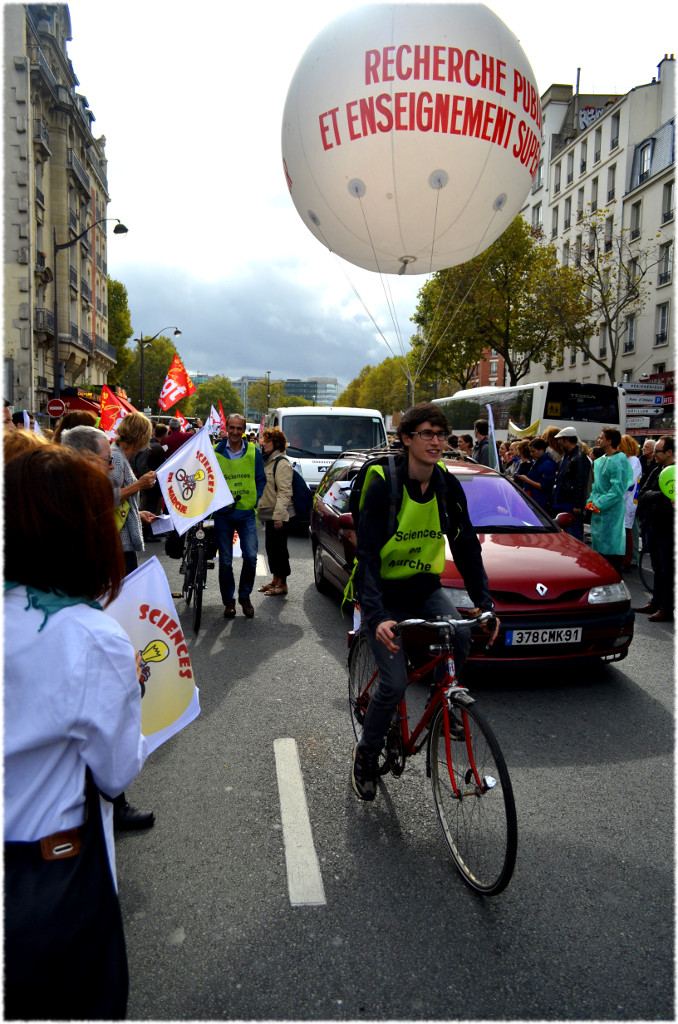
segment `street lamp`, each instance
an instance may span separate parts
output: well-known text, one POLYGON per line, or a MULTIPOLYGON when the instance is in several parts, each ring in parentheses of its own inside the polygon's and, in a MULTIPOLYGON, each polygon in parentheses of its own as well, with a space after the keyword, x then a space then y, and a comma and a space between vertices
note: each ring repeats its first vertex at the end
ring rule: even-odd
POLYGON ((266 414, 268 415, 270 404, 270 375, 271 371, 266 371, 267 383, 267 397, 266 414))
POLYGON ((71 241, 58 244, 56 238, 56 227, 53 232, 53 273, 54 295, 53 311, 54 327, 54 398, 60 398, 59 372, 59 344, 57 266, 57 255, 59 251, 71 248, 96 226, 106 221, 115 220, 114 234, 125 234, 129 230, 116 218, 101 218, 86 228, 71 241))
MULTIPOLYGON (((160 330, 150 338, 144 338, 140 331, 140 337, 134 340, 140 345, 140 397, 139 401, 140 409, 143 413, 144 403, 144 349, 152 346, 152 341, 157 339, 161 335, 163 331, 170 329, 173 325, 168 325, 160 330)), ((178 327, 174 326, 174 338, 179 336, 183 333, 178 327)))

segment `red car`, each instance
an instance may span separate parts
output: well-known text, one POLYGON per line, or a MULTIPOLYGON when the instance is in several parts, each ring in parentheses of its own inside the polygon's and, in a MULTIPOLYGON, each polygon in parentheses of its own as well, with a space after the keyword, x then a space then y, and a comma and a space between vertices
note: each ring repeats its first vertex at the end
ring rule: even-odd
MULTIPOLYGON (((466 494, 470 517, 480 541, 490 589, 501 624, 499 636, 488 652, 483 637, 474 638, 471 656, 476 662, 534 662, 594 658, 612 662, 624 659, 634 635, 634 618, 628 589, 616 570, 600 555, 563 531, 568 521, 562 514, 554 521, 515 484, 493 470, 472 462, 446 460, 447 469, 458 478, 466 494)), ((344 590, 354 561, 356 539, 352 516, 347 510, 351 483, 366 456, 349 453, 338 458, 323 477, 315 496, 309 531, 313 550, 315 583, 319 591, 344 590)), ((472 606, 449 552, 442 583, 451 590, 460 612, 472 606)))

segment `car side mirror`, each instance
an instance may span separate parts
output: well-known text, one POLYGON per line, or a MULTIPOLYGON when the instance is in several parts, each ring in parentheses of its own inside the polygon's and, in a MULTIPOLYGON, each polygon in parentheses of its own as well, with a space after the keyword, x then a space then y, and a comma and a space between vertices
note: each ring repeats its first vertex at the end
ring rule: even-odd
POLYGON ((567 512, 558 513, 555 518, 556 523, 563 528, 571 527, 575 524, 576 520, 575 516, 571 513, 567 512))
POLYGON ((351 512, 346 512, 339 515, 338 520, 338 524, 340 528, 345 529, 355 529, 354 525, 353 516, 351 512))

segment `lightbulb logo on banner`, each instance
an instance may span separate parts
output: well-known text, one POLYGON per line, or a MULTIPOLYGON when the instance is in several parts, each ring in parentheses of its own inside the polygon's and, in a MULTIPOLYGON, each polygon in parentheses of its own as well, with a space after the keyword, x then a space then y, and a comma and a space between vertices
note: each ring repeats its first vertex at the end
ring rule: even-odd
POLYGON ((125 630, 141 660, 141 731, 147 737, 149 753, 197 717, 200 707, 190 656, 164 571, 157 558, 153 557, 125 578, 121 592, 105 609, 125 630))

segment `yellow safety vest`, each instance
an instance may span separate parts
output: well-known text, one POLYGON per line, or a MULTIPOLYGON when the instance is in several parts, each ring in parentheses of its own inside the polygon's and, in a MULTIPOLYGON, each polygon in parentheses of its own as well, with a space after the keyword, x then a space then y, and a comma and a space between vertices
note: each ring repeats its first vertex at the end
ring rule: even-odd
POLYGON ((246 510, 255 509, 257 502, 257 497, 255 479, 255 459, 256 447, 248 442, 245 453, 241 458, 232 459, 215 452, 219 464, 233 496, 240 495, 241 497, 236 506, 238 510, 246 510))

